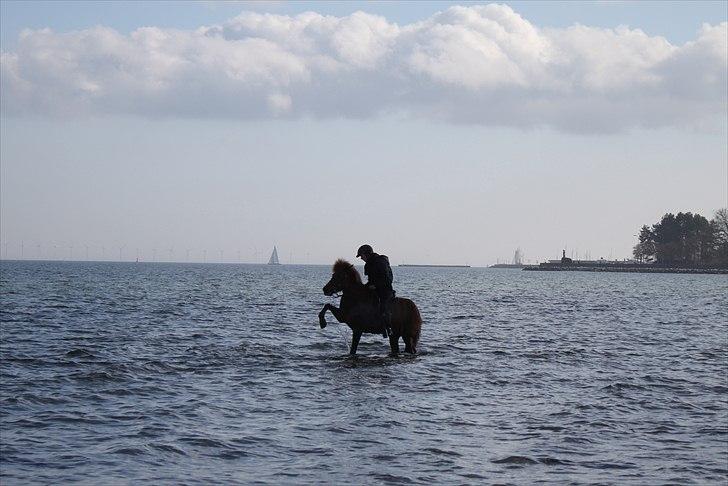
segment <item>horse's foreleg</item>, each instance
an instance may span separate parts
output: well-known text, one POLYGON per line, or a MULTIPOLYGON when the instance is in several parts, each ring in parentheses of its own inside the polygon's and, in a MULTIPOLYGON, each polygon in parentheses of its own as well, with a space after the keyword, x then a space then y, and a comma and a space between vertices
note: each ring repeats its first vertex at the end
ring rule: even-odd
POLYGON ((338 322, 345 322, 344 319, 345 319, 343 311, 339 308, 327 303, 319 313, 319 324, 322 329, 326 327, 327 323, 325 319, 325 315, 327 311, 330 311, 335 318, 336 318, 338 322))
POLYGON ((399 353, 399 336, 395 335, 391 335, 389 338, 390 346, 392 355, 398 355, 399 353))
POLYGON ((330 309, 330 304, 325 304, 321 311, 318 313, 320 328, 322 329, 326 327, 327 323, 325 317, 326 311, 330 309))
POLYGON ((352 336, 352 340, 350 350, 350 355, 355 355, 362 333, 362 331, 353 331, 352 336))
POLYGON ((338 322, 343 323, 345 322, 345 318, 344 311, 340 308, 334 306, 328 303, 329 309, 338 322))

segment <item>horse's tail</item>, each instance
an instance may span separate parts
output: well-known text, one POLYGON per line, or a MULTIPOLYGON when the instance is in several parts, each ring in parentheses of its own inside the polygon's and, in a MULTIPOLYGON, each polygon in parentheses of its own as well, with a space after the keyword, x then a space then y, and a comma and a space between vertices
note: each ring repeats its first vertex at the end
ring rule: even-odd
POLYGON ((416 347, 418 343, 420 337, 422 321, 421 315, 416 305, 412 300, 408 300, 409 314, 409 336, 405 337, 405 339, 409 338, 411 346, 414 352, 416 352, 416 347))

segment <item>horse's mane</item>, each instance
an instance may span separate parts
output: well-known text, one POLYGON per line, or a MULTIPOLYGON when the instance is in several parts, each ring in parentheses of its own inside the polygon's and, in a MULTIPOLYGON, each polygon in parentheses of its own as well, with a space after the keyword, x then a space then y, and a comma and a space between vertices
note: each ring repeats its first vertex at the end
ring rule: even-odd
POLYGON ((354 282, 358 284, 363 284, 359 273, 354 266, 354 265, 343 259, 338 259, 334 264, 332 268, 332 273, 337 273, 341 272, 349 274, 354 282))

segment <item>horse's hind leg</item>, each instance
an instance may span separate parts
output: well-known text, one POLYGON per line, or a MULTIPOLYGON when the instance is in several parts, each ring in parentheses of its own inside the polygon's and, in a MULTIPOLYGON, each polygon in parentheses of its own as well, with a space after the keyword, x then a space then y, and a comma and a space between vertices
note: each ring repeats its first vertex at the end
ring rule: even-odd
POLYGON ((352 340, 350 350, 350 355, 355 355, 357 350, 357 349, 362 333, 361 331, 354 331, 352 334, 352 340))
POLYGON ((405 353, 414 354, 416 354, 416 346, 415 342, 414 337, 410 336, 406 336, 404 339, 405 343, 405 353))
POLYGON ((392 355, 398 355, 399 353, 399 336, 395 335, 393 335, 389 337, 390 345, 392 355))

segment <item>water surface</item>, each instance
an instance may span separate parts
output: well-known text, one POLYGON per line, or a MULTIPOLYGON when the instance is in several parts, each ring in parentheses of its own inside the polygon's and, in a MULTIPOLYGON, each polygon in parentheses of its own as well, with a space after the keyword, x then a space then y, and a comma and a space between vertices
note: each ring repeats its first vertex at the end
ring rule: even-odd
POLYGON ((0 262, 2 338, 0 344, 0 479, 3 484, 66 482, 236 483, 305 484, 426 484, 503 483, 726 484, 728 475, 728 277, 719 275, 663 275, 464 269, 395 268, 395 289, 419 305, 424 321, 418 357, 388 357, 388 345, 381 336, 364 335, 355 360, 346 355, 350 331, 328 315, 329 327, 319 330, 316 313, 329 301, 320 290, 329 277, 329 267, 232 265, 0 262))

